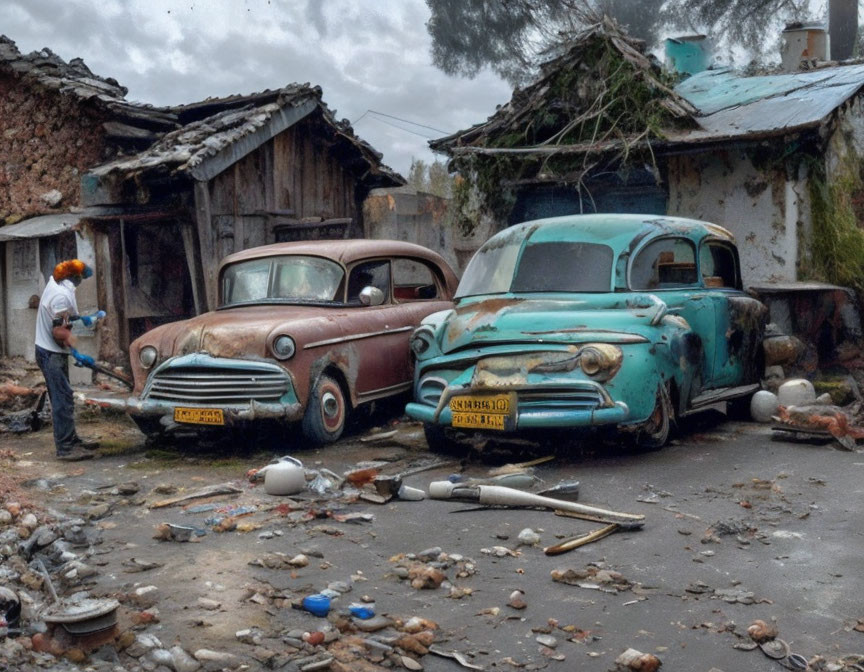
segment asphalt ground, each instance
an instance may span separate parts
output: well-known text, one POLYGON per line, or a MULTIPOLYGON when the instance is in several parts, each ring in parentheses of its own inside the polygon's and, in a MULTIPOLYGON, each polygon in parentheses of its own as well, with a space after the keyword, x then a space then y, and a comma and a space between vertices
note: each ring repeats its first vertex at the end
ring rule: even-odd
MULTIPOLYGON (((835 657, 864 651, 864 634, 852 629, 864 615, 861 572, 864 543, 861 506, 864 456, 832 447, 772 440, 770 427, 729 421, 713 411, 693 419, 674 443, 657 452, 640 453, 591 439, 571 443, 558 436, 552 444, 525 449, 485 445, 483 457, 407 477, 406 484, 422 488, 453 473, 483 479, 494 465, 552 454, 554 458, 533 471, 546 486, 578 479, 583 503, 646 516, 642 531, 621 532, 557 557, 547 557, 541 548, 601 526, 532 509, 485 509, 450 501, 343 502, 339 497, 308 504, 320 512, 374 514, 371 523, 343 523, 324 518, 301 523, 271 511, 243 517, 261 528, 248 532, 215 533, 205 520, 215 512, 189 513, 178 507, 151 510, 156 485, 174 485, 184 492, 213 483, 233 482, 245 488, 240 498, 215 500, 220 507, 254 504, 263 509, 280 503, 257 487, 249 489, 244 473, 267 462, 268 453, 292 453, 309 468, 328 468, 339 474, 366 460, 380 460, 407 467, 428 459, 420 427, 409 423, 396 425, 394 437, 365 443, 362 437, 393 428, 362 425, 336 445, 310 450, 300 445, 250 445, 237 437, 217 445, 186 438, 172 445, 150 446, 123 418, 99 418, 81 427, 82 434, 100 437, 107 447, 92 461, 65 465, 52 460, 50 429, 27 435, 0 437, 0 449, 10 449, 17 459, 4 461, 4 473, 23 485, 23 495, 50 510, 80 516, 107 502, 109 511, 94 521, 104 539, 88 561, 100 570, 89 589, 95 594, 117 594, 148 584, 158 586, 159 623, 147 628, 165 642, 250 655, 253 647, 236 641, 235 631, 256 626, 265 633, 263 647, 280 651, 279 634, 291 629, 315 630, 323 621, 272 599, 274 594, 293 599, 354 576, 353 590, 335 603, 340 608, 365 596, 374 600, 376 613, 404 619, 417 615, 438 623, 437 645, 468 654, 472 662, 489 670, 542 669, 606 671, 622 651, 630 647, 659 656, 668 670, 783 670, 760 651, 736 650, 754 619, 773 622, 791 650, 806 657, 835 657), (452 584, 471 593, 455 600, 445 587, 418 591, 396 575, 399 554, 418 553, 431 547, 473 559, 477 573, 462 579, 445 569, 452 584), (550 578, 553 569, 584 569, 594 566, 621 573, 620 592, 557 583, 550 578), (247 564, 269 553, 311 551, 322 554, 300 570, 268 569, 247 564), (165 521, 209 531, 192 544, 153 540, 154 527, 165 521), (122 564, 132 558, 162 562, 163 567, 130 575, 122 564), (130 480, 140 485, 139 494, 125 498, 110 494, 112 486, 130 480), (531 528, 542 537, 539 547, 517 546, 521 529, 531 528), (555 650, 542 652, 535 638, 546 630, 558 641, 555 650), (513 590, 524 590, 524 610, 507 606, 513 590), (222 608, 210 612, 197 605, 201 596, 219 601, 222 608), (481 550, 508 547, 516 556, 495 557, 481 550), (267 531, 282 533, 267 540, 258 536, 267 531)), ((427 655, 421 660, 426 671, 460 669, 452 660, 427 655)))

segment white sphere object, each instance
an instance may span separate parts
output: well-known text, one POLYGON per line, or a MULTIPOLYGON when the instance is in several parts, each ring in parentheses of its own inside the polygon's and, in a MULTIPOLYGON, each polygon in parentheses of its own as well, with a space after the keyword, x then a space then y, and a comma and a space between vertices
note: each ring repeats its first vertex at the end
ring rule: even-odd
POLYGON ((767 390, 762 390, 755 393, 751 399, 750 410, 751 416, 754 421, 762 423, 767 423, 772 421, 772 416, 777 414, 779 403, 777 395, 767 390))
POLYGON ((780 405, 785 407, 794 406, 799 406, 813 404, 816 398, 814 387, 810 382, 804 379, 794 379, 788 381, 781 385, 778 391, 778 401, 780 405))

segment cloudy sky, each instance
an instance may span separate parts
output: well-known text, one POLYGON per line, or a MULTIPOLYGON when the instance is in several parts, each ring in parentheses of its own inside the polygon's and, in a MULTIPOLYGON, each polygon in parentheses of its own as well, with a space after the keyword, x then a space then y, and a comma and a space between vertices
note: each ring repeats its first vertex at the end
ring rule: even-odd
POLYGON ((0 5, 0 32, 16 41, 22 53, 48 47, 67 61, 80 56, 96 74, 113 77, 129 89, 128 99, 157 104, 177 104, 218 96, 277 88, 294 81, 321 85, 327 105, 354 123, 356 132, 383 153, 385 162, 406 175, 412 158, 433 159, 425 141, 483 120, 510 97, 510 87, 489 71, 472 80, 448 77, 431 65, 430 41, 424 25, 429 15, 424 0, 1 0, 0 5), (444 132, 388 120, 414 133, 385 124, 382 117, 366 110, 394 115, 444 132))

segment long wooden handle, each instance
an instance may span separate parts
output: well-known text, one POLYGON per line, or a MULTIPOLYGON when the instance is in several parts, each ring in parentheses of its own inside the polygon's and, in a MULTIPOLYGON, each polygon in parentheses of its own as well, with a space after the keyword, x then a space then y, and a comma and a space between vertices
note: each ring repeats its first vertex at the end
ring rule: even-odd
POLYGON ((582 536, 573 538, 556 545, 544 548, 545 555, 558 555, 588 544, 610 535, 619 529, 617 522, 604 527, 582 536))

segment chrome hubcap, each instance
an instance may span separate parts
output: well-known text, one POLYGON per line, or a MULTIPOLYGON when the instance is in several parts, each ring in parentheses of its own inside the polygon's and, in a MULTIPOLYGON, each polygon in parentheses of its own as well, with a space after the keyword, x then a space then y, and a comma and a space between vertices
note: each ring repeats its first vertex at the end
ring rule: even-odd
POLYGON ((325 415, 329 418, 333 418, 337 416, 339 412, 339 403, 334 394, 327 392, 322 396, 322 407, 325 415))

